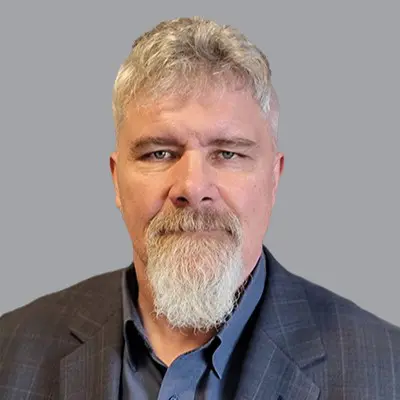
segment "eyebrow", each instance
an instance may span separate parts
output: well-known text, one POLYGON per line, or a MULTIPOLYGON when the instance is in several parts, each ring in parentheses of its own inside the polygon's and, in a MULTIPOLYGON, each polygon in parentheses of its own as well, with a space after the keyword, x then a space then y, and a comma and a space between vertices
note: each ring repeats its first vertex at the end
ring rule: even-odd
POLYGON ((148 148, 152 146, 171 146, 178 147, 183 145, 177 139, 170 137, 152 136, 148 136, 150 137, 145 137, 130 141, 129 144, 129 153, 132 154, 139 153, 148 148))
POLYGON ((236 137, 232 138, 216 138, 210 141, 208 144, 209 145, 220 147, 239 148, 249 148, 257 146, 256 142, 246 138, 236 137))
MULTIPOLYGON (((129 146, 129 154, 135 154, 139 153, 152 146, 164 146, 183 147, 184 143, 173 137, 167 136, 149 136, 130 141, 129 146)), ((246 138, 236 137, 231 138, 215 138, 206 143, 207 146, 223 147, 236 148, 250 148, 258 146, 256 142, 246 138)))

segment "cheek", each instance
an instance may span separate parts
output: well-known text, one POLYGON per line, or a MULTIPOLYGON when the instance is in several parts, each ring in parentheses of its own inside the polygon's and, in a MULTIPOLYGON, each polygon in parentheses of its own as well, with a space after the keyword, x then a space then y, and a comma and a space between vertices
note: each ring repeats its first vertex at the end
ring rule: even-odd
POLYGON ((138 240, 138 238, 142 237, 145 229, 152 217, 159 211, 163 204, 162 200, 161 185, 157 185, 157 182, 152 181, 136 174, 126 174, 121 185, 120 184, 121 201, 124 212, 124 218, 130 234, 132 238, 138 240))
POLYGON ((223 197, 230 208, 240 217, 245 231, 254 230, 263 230, 268 222, 271 205, 272 181, 263 177, 250 177, 248 176, 241 179, 236 178, 233 184, 228 187, 223 187, 223 197))

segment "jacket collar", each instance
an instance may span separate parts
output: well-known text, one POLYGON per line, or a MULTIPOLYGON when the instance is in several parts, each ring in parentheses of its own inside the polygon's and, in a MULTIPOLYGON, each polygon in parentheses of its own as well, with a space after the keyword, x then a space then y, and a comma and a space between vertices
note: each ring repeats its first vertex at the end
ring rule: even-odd
MULTIPOLYGON (((323 360, 325 353, 319 333, 314 321, 302 280, 286 270, 277 262, 268 249, 263 247, 268 269, 265 290, 257 310, 250 322, 254 326, 246 357, 242 361, 242 377, 238 385, 236 399, 313 400, 318 398, 319 389, 306 374, 307 367, 323 360)), ((94 292, 93 297, 83 304, 70 325, 71 333, 82 343, 79 347, 61 361, 60 399, 81 398, 107 400, 118 398, 123 340, 121 289, 121 275, 124 270, 114 271, 115 276, 109 278, 110 286, 101 287, 102 295, 94 292)))

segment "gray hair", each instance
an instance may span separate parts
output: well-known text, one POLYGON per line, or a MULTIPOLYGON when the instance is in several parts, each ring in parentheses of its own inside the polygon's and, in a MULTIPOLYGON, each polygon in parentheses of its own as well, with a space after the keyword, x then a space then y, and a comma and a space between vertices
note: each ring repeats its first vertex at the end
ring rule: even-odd
POLYGON ((151 30, 142 35, 134 42, 131 52, 119 69, 113 88, 112 107, 117 134, 124 119, 128 104, 134 100, 137 105, 145 105, 144 101, 153 102, 166 97, 178 96, 182 99, 200 95, 210 88, 249 90, 270 122, 275 142, 277 137, 279 110, 277 95, 271 84, 271 71, 267 57, 239 31, 228 25, 220 25, 213 21, 197 17, 181 18, 161 22, 151 30))

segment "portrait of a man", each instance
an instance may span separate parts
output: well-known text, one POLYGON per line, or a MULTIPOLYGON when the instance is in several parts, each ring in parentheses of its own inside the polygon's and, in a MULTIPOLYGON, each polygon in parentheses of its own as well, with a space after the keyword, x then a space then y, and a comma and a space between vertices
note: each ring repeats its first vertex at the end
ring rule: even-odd
POLYGON ((132 244, 132 263, 128 266, 92 277, 67 288, 42 297, 0 317, 0 399, 240 399, 310 400, 359 399, 400 399, 400 329, 364 310, 354 303, 289 271, 264 243, 286 159, 278 144, 279 93, 274 89, 270 63, 265 54, 238 29, 201 17, 183 17, 162 21, 136 39, 116 76, 112 94, 112 110, 116 134, 115 147, 108 160, 115 196, 115 203, 132 244))

